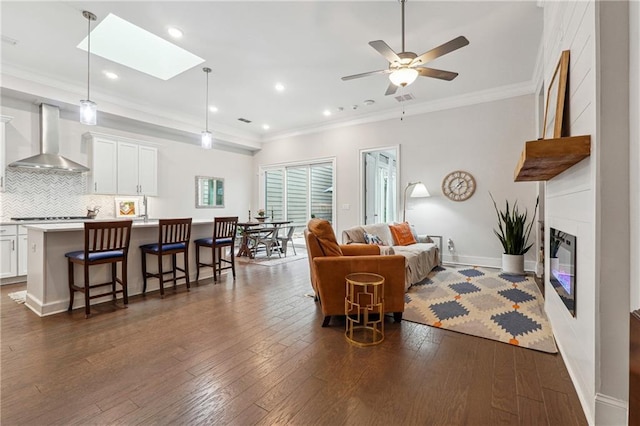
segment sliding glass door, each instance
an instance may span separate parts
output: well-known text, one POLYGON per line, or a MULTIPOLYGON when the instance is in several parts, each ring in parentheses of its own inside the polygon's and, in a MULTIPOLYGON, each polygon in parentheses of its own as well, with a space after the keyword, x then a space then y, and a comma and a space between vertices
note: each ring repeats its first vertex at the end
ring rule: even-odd
POLYGON ((290 220, 294 226, 305 226, 311 218, 321 218, 333 222, 334 210, 333 188, 334 184, 334 167, 333 162, 320 162, 308 164, 299 164, 284 166, 264 167, 264 195, 266 215, 278 220, 290 220))

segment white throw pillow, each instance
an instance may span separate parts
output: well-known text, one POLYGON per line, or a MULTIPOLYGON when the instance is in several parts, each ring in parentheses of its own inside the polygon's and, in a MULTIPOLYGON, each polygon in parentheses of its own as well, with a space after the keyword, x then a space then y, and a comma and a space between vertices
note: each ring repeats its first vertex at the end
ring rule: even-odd
POLYGON ((388 246, 394 246, 394 240, 391 234, 388 224, 383 223, 376 224, 364 225, 363 228, 365 232, 378 236, 382 242, 383 245, 388 246))

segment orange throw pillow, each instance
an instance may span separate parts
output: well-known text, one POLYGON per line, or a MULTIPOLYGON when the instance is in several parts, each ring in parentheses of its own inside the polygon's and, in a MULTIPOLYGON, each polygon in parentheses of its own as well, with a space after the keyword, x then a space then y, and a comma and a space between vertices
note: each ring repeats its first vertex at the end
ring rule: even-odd
POLYGON ((325 256, 344 256, 338 244, 333 230, 331 225, 328 221, 320 219, 313 219, 309 221, 308 226, 309 231, 318 239, 321 249, 325 256))
POLYGON ((414 237, 409 224, 406 222, 396 225, 388 225, 395 241, 396 245, 405 246, 417 243, 414 237))

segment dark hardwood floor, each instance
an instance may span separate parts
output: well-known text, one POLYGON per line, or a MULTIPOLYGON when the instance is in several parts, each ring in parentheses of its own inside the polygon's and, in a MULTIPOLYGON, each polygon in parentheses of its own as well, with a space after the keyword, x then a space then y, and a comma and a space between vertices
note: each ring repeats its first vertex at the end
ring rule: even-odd
POLYGON ((272 267, 238 262, 235 284, 227 273, 216 286, 207 278, 188 291, 182 286, 161 300, 157 292, 131 298, 128 310, 105 304, 92 309, 93 317, 85 320, 83 310, 41 318, 10 299, 6 294, 26 288, 23 283, 1 287, 1 425, 88 424, 217 424, 428 425, 494 425, 498 424, 579 425, 587 423, 560 354, 552 355, 404 321, 398 325, 387 319, 384 342, 376 347, 362 348, 352 346, 343 339, 344 323, 334 322, 330 328, 321 328, 322 316, 313 299, 304 295, 311 292, 306 259, 272 267))

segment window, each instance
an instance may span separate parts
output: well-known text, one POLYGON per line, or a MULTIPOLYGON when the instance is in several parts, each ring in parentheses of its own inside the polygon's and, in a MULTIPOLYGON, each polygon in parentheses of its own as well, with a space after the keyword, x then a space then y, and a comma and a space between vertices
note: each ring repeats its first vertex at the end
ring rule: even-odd
POLYGON ((321 162, 309 164, 300 164, 276 167, 264 167, 265 208, 267 216, 276 219, 290 220, 294 226, 305 226, 312 217, 325 219, 333 223, 334 209, 333 186, 334 182, 334 167, 333 162, 321 162))

